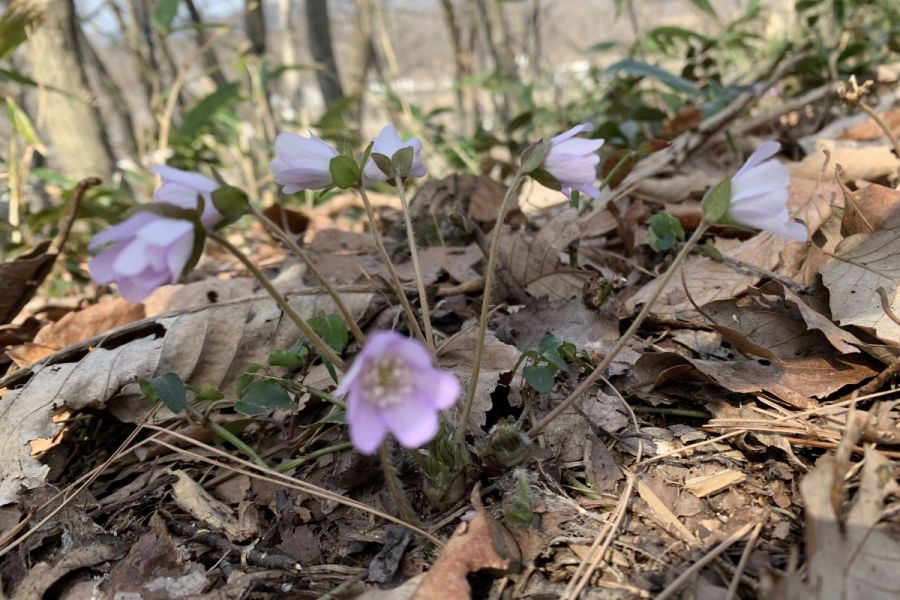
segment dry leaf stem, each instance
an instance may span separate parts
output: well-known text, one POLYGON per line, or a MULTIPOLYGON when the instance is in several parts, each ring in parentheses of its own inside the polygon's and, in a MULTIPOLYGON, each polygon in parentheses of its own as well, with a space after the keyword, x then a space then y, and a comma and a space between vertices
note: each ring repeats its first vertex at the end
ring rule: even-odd
POLYGON ((322 358, 330 362, 344 373, 347 369, 346 364, 331 348, 327 343, 320 338, 306 322, 293 308, 286 299, 271 283, 256 265, 242 252, 227 240, 216 233, 208 233, 209 237, 232 254, 250 271, 285 314, 289 317, 303 334, 314 346, 322 358))
POLYGON ((413 226, 402 178, 395 173, 394 181, 401 204, 411 259, 413 265, 420 302, 426 343, 433 353, 435 349, 435 345, 428 301, 418 255, 413 226))
POLYGON ((387 252, 376 220, 376 216, 364 186, 360 185, 357 189, 364 204, 373 238, 380 257, 388 270, 391 281, 403 309, 412 332, 416 337, 424 341, 425 339, 413 309, 407 298, 395 268, 387 252))
POLYGON ((461 415, 455 436, 461 446, 464 440, 467 427, 472 408, 483 356, 488 318, 494 281, 495 265, 499 247, 500 231, 511 201, 516 194, 525 176, 520 168, 516 173, 505 194, 500 206, 490 245, 487 264, 485 268, 483 295, 472 374, 468 384, 467 391, 461 415))
POLYGON ((254 216, 274 235, 279 239, 296 255, 300 258, 309 270, 319 281, 334 301, 355 338, 361 345, 365 343, 365 337, 354 317, 334 287, 323 275, 315 265, 305 250, 282 228, 269 218, 256 207, 251 205, 251 210, 254 216))
POLYGON ((645 319, 649 316, 653 306, 687 256, 710 226, 702 220, 698 227, 684 245, 667 270, 660 279, 657 287, 653 294, 645 304, 628 329, 619 339, 615 346, 609 351, 602 361, 568 397, 552 410, 527 433, 530 438, 535 439, 543 430, 550 423, 566 410, 599 380, 603 377, 606 370, 614 359, 626 346, 630 339, 634 336, 645 319))

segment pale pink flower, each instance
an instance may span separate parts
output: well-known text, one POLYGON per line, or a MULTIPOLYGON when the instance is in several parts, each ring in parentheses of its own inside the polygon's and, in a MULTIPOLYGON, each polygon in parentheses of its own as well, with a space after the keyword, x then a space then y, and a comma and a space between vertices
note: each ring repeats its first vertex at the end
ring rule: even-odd
MULTIPOLYGON (((426 175, 427 169, 420 157, 422 145, 418 138, 412 137, 406 140, 401 140, 397 131, 393 125, 387 125, 381 131, 379 135, 375 138, 371 152, 381 154, 390 158, 400 149, 411 146, 413 150, 412 166, 409 175, 411 177, 421 177, 426 175)), ((364 169, 364 175, 368 180, 386 181, 387 177, 380 169, 374 161, 370 158, 364 169)))
POLYGON ((210 194, 221 186, 216 182, 198 173, 181 170, 168 166, 162 165, 149 169, 161 177, 162 183, 154 193, 154 201, 171 204, 193 211, 197 205, 197 199, 200 195, 204 201, 204 209, 200 219, 205 229, 210 230, 223 218, 215 207, 210 194))
POLYGON ((275 157, 270 164, 270 169, 273 173, 275 182, 283 187, 283 193, 290 194, 306 189, 320 189, 330 186, 333 182, 330 170, 330 163, 333 158, 339 155, 337 151, 322 140, 311 133, 309 138, 290 133, 282 133, 275 138, 275 157))
POLYGON ((89 265, 90 276, 99 284, 116 283, 122 296, 132 302, 141 302, 154 290, 160 286, 178 282, 193 252, 196 235, 194 222, 165 217, 149 212, 138 212, 124 221, 98 234, 89 244, 89 251, 95 252, 108 245, 92 259, 89 265))
POLYGON ((731 199, 727 217, 736 224, 769 232, 791 240, 804 241, 808 240, 808 230, 803 224, 791 221, 787 208, 789 176, 788 170, 776 160, 770 160, 781 148, 779 143, 772 141, 765 141, 757 148, 731 180, 731 199))
POLYGON ((593 131, 593 125, 589 123, 584 123, 575 126, 565 132, 554 137, 550 141, 550 146, 541 166, 545 170, 551 174, 559 183, 563 192, 570 197, 573 189, 597 199, 601 194, 595 183, 597 178, 596 167, 600 160, 596 152, 605 144, 603 139, 592 139, 576 138, 577 134, 593 131))
POLYGON ((373 454, 388 432, 392 433, 405 448, 417 448, 432 440, 439 430, 438 412, 454 405, 460 392, 460 383, 453 374, 433 367, 431 354, 423 343, 392 331, 383 331, 372 334, 335 391, 336 396, 347 395, 347 419, 352 443, 363 454, 373 454))

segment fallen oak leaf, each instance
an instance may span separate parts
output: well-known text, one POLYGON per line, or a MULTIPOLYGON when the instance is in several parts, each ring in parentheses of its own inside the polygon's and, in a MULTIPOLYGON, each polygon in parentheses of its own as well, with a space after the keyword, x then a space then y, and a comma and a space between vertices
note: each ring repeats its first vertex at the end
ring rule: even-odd
POLYGON ((412 596, 412 600, 463 600, 471 597, 471 587, 467 580, 468 574, 484 570, 505 573, 518 568, 520 557, 519 548, 509 532, 486 513, 480 498, 480 486, 476 485, 470 497, 476 514, 460 524, 412 596))
POLYGON ((85 192, 90 188, 100 184, 100 180, 96 178, 87 178, 77 184, 62 221, 60 229, 52 241, 43 242, 29 252, 18 257, 12 261, 0 263, 0 283, 4 291, 0 296, 0 324, 9 323, 29 301, 52 269, 56 259, 64 248, 85 192))

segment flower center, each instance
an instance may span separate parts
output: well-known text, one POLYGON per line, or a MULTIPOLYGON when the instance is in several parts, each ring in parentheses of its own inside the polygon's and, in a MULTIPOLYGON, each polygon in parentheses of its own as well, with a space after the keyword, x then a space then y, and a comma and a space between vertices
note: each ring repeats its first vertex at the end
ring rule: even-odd
POLYGON ((366 397, 369 402, 379 408, 387 408, 401 403, 409 397, 412 391, 412 378, 408 367, 403 361, 395 357, 386 357, 374 361, 366 370, 363 376, 362 381, 366 397))

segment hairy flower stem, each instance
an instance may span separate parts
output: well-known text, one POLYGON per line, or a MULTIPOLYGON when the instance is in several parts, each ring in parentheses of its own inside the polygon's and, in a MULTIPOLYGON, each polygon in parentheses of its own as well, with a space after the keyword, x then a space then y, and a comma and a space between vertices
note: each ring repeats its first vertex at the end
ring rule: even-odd
POLYGON ((483 356, 486 332, 494 279, 495 265, 501 235, 501 228, 511 201, 515 197, 524 177, 521 167, 516 173, 501 203, 498 214, 488 253, 488 259, 484 275, 483 300, 480 314, 473 368, 462 410, 461 417, 456 430, 456 440, 463 447, 468 423, 472 408, 483 356))
POLYGON ((389 443, 386 439, 381 445, 379 449, 379 456, 387 487, 392 498, 401 517, 408 523, 414 526, 421 528, 422 524, 419 518, 411 506, 400 481, 396 468, 393 463, 389 443))
POLYGON ((619 353, 624 349, 629 341, 637 332, 640 326, 649 314, 661 294, 688 255, 708 228, 709 224, 702 220, 692 235, 686 242, 667 270, 660 279, 654 292, 622 336, 601 362, 570 395, 528 431, 529 438, 534 439, 555 419, 564 412, 599 380, 604 376, 606 370, 619 353))
POLYGON ((280 240, 296 255, 300 258, 309 270, 318 280, 332 298, 352 333, 361 346, 365 341, 365 337, 352 314, 336 290, 317 268, 305 250, 283 229, 265 215, 256 207, 251 205, 251 210, 254 216, 276 237, 280 240))
POLYGON ((424 336, 411 305, 407 298, 395 268, 387 252, 376 220, 376 216, 364 186, 360 184, 357 189, 363 201, 366 210, 371 232, 380 256, 388 271, 391 281, 405 314, 411 330, 416 337, 424 341, 424 336))
POLYGON ((242 252, 238 248, 216 233, 207 233, 208 237, 224 248, 239 260, 253 275, 281 309, 291 320, 316 349, 320 356, 331 363, 342 372, 346 372, 347 368, 344 362, 325 341, 321 339, 298 313, 290 305, 286 299, 271 283, 255 264, 242 252))
POLYGON ((402 179, 399 175, 395 175, 394 181, 401 204, 405 222, 407 237, 419 295, 426 343, 431 351, 435 351, 435 344, 431 322, 428 301, 418 255, 412 221, 402 179))
POLYGON ((233 433, 221 425, 210 420, 206 424, 213 432, 224 440, 230 443, 243 453, 254 463, 263 468, 269 468, 268 465, 262 457, 233 433))

